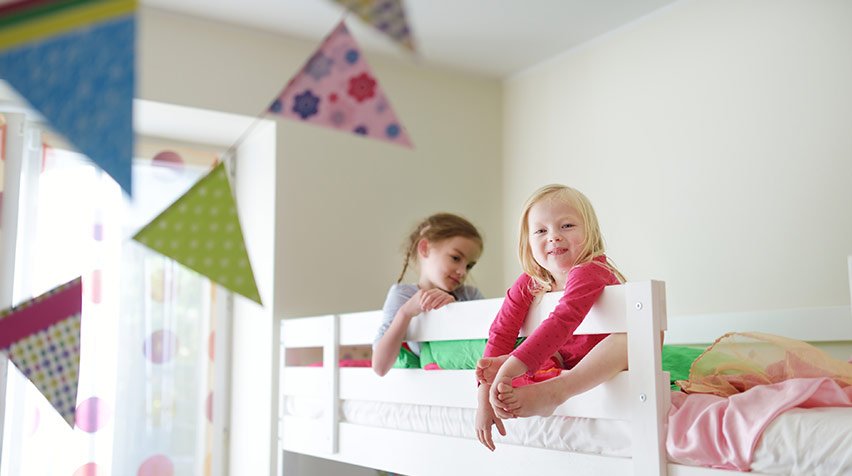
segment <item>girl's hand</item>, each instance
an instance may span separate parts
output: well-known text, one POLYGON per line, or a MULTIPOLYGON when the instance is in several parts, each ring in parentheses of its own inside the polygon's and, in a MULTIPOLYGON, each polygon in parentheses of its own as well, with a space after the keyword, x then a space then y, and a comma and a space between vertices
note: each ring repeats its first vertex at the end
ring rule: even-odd
POLYGON ((450 294, 437 288, 433 288, 425 291, 418 291, 420 298, 419 305, 423 312, 434 310, 452 302, 455 302, 455 298, 450 294))
POLYGON ((504 425, 501 419, 496 417, 492 408, 486 399, 489 392, 487 386, 482 386, 479 391, 484 395, 479 400, 479 404, 477 408, 475 420, 475 431, 480 442, 487 448, 492 451, 496 449, 492 436, 491 425, 496 425, 498 432, 505 437, 506 433, 504 425))
POLYGON ((475 372, 476 379, 481 384, 492 384, 500 367, 508 359, 509 355, 505 354, 497 357, 484 357, 479 360, 476 365, 475 372))
POLYGON ((505 437, 506 433, 504 425, 501 419, 495 416, 491 406, 487 404, 478 406, 476 413, 475 428, 479 441, 490 450, 494 451, 496 447, 493 441, 491 426, 496 425, 498 432, 505 437))
POLYGON ((423 294, 423 291, 419 290, 400 307, 399 311, 397 311, 397 315, 401 315, 409 319, 420 314, 424 311, 421 306, 421 302, 423 294))

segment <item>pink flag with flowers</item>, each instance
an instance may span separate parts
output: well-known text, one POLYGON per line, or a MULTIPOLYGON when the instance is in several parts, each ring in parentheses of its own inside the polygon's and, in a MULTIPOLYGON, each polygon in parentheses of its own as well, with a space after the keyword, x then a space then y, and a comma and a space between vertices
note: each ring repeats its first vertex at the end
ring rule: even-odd
POLYGON ((297 75, 287 85, 269 107, 268 112, 285 117, 405 146, 412 147, 408 134, 398 119, 361 51, 342 20, 320 46, 297 75))
POLYGON ((0 312, 0 351, 6 352, 10 361, 27 377, 66 421, 74 426, 80 354, 80 329, 82 306, 82 280, 78 278, 14 308, 0 312))

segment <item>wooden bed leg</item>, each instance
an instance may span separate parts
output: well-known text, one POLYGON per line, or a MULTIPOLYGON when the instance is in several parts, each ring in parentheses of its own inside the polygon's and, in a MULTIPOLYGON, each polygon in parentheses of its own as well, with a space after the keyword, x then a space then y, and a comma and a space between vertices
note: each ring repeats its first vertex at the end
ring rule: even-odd
POLYGON ((324 379, 329 386, 326 396, 326 410, 324 414, 328 431, 326 438, 328 452, 335 455, 338 451, 339 431, 339 410, 340 406, 339 391, 339 350, 340 322, 338 315, 331 315, 326 317, 328 326, 323 351, 323 368, 325 375, 324 379))
POLYGON ((278 386, 277 391, 278 411, 276 417, 278 420, 276 436, 277 441, 276 472, 276 476, 284 476, 284 451, 282 439, 283 433, 283 422, 282 417, 285 413, 285 396, 283 390, 283 379, 284 369, 287 364, 286 353, 286 348, 284 345, 282 327, 283 329, 283 323, 282 319, 276 319, 275 324, 278 328, 278 344, 279 349, 278 362, 278 386))
POLYGON ((667 459, 665 447, 667 415, 670 407, 669 374, 662 371, 661 360, 662 332, 666 327, 665 287, 662 281, 627 283, 626 293, 629 373, 632 407, 632 452, 634 475, 663 476, 667 475, 667 459))

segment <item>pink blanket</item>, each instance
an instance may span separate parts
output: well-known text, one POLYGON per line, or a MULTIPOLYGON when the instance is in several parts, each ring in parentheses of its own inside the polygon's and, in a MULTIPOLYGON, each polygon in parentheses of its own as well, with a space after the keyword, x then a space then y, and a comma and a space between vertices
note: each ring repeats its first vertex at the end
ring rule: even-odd
POLYGON ((667 449, 671 460, 679 463, 745 471, 749 470, 754 450, 759 439, 767 425, 779 414, 791 408, 840 407, 852 406, 852 386, 842 387, 829 378, 798 378, 770 385, 761 385, 727 398, 708 394, 688 394, 673 392, 668 424, 667 449))

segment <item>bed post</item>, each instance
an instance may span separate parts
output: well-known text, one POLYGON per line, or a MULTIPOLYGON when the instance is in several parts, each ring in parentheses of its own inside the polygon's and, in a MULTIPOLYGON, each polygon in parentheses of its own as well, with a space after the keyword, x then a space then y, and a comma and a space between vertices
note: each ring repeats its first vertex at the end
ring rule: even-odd
POLYGON ((282 417, 285 413, 285 396, 283 390, 284 369, 287 364, 287 350, 284 344, 284 334, 283 330, 284 324, 283 319, 278 318, 274 319, 279 329, 278 335, 279 339, 278 343, 279 347, 278 377, 278 410, 277 415, 278 421, 276 437, 278 442, 277 449, 278 452, 276 460, 277 467, 276 476, 284 476, 284 466, 283 429, 283 421, 282 417))
POLYGON ((632 407, 632 448, 634 475, 663 476, 667 475, 667 459, 665 447, 667 414, 670 406, 669 373, 662 371, 661 363, 662 333, 667 327, 664 283, 660 281, 648 281, 627 284, 626 290, 628 354, 630 391, 630 399, 632 407))
POLYGON ((325 375, 324 380, 329 386, 325 404, 326 408, 324 414, 328 431, 326 436, 327 442, 327 451, 335 455, 338 451, 339 429, 339 409, 340 405, 339 392, 339 353, 340 319, 338 315, 331 315, 326 317, 328 325, 323 351, 323 371, 325 375))

